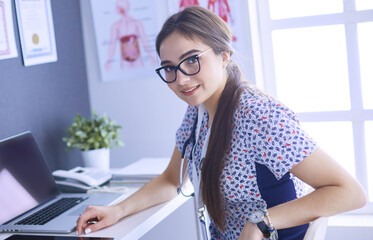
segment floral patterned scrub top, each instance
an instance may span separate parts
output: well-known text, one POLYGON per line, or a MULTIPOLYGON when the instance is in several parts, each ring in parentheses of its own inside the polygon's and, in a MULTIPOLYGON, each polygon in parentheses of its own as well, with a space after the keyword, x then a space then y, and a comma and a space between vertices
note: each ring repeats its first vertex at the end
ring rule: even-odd
MULTIPOLYGON (((234 114, 234 125, 232 136, 231 151, 225 157, 224 167, 222 172, 220 185, 225 207, 226 222, 225 231, 221 232, 212 221, 209 227, 212 239, 237 239, 242 229, 248 220, 248 216, 254 209, 266 209, 303 196, 303 183, 288 171, 318 148, 317 144, 301 129, 294 113, 279 102, 264 96, 245 91, 241 94, 239 105, 234 114)), ((176 134, 176 146, 181 152, 185 142, 190 135, 197 116, 198 107, 188 107, 181 125, 176 134)), ((192 161, 188 160, 188 174, 192 177, 192 167, 196 168, 198 177, 201 172, 201 152, 208 128, 208 115, 205 111, 202 122, 192 161)), ((308 226, 308 224, 301 226, 279 230, 279 239, 293 240, 303 238, 308 226)), ((186 155, 189 156, 192 146, 187 147, 186 155)))

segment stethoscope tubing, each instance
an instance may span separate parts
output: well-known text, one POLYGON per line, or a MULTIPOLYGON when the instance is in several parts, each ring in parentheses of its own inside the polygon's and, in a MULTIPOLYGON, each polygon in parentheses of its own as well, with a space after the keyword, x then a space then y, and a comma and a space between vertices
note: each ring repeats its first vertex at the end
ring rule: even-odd
MULTIPOLYGON (((209 225, 208 222, 206 209, 202 201, 201 196, 201 191, 200 187, 196 181, 200 182, 199 181, 197 176, 196 169, 192 167, 192 180, 194 187, 194 192, 188 195, 182 192, 182 187, 186 177, 188 168, 187 166, 184 172, 184 177, 183 174, 183 170, 186 150, 190 143, 192 143, 191 151, 187 159, 191 161, 193 160, 193 155, 199 135, 200 127, 202 123, 202 117, 205 110, 203 105, 199 105, 198 112, 193 125, 191 133, 189 137, 185 142, 183 146, 181 157, 180 174, 179 178, 180 184, 177 190, 178 194, 180 193, 186 197, 192 197, 196 196, 196 203, 198 207, 198 211, 199 219, 201 226, 202 235, 202 239, 206 240, 210 238, 209 237, 207 226, 209 225), (197 118, 200 114, 201 118, 197 118), (197 130, 197 135, 195 134, 197 130)), ((202 150, 202 156, 205 156, 207 148, 209 138, 210 134, 210 129, 209 129, 206 136, 207 142, 203 145, 202 150)))
POLYGON ((192 193, 188 195, 189 194, 184 194, 182 191, 182 186, 185 180, 187 173, 187 167, 185 170, 183 175, 184 158, 185 159, 186 150, 189 144, 192 143, 192 148, 189 156, 189 160, 192 160, 193 156, 194 149, 196 141, 195 136, 196 138, 195 132, 197 127, 198 117, 198 113, 197 115, 192 128, 191 134, 185 142, 183 146, 181 157, 180 173, 179 178, 179 184, 180 184, 177 190, 177 192, 182 194, 183 196, 188 197, 192 197, 196 194, 192 193))

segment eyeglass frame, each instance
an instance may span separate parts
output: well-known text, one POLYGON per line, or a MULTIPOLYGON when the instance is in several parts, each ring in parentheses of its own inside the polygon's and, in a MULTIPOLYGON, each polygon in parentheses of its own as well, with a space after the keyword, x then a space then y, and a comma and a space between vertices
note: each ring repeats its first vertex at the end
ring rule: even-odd
POLYGON ((203 55, 205 53, 213 49, 214 48, 210 48, 198 54, 190 56, 184 59, 176 66, 163 66, 159 68, 155 69, 156 73, 158 74, 162 81, 163 81, 168 84, 171 83, 175 82, 177 79, 177 70, 180 70, 184 75, 191 76, 198 74, 200 72, 201 68, 199 57, 203 55), (198 70, 196 73, 190 74, 186 73, 181 67, 180 69, 180 65, 186 61, 192 59, 192 58, 196 58, 198 63, 198 70), (175 72, 175 79, 172 81, 168 81, 165 79, 163 77, 160 72, 163 69, 168 67, 173 67, 175 72))

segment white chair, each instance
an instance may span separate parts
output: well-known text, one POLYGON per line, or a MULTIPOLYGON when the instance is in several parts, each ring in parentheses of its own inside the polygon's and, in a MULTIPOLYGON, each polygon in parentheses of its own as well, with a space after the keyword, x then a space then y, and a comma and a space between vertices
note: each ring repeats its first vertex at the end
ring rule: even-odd
POLYGON ((324 240, 325 238, 326 233, 328 225, 328 218, 326 217, 321 217, 310 223, 310 225, 305 235, 304 240, 324 240))
MULTIPOLYGON (((324 240, 325 238, 326 233, 328 225, 328 217, 321 217, 317 219, 310 223, 310 225, 307 231, 303 240, 324 240)), ((310 187, 306 190, 306 194, 307 194, 311 193, 314 189, 311 187, 310 187)))

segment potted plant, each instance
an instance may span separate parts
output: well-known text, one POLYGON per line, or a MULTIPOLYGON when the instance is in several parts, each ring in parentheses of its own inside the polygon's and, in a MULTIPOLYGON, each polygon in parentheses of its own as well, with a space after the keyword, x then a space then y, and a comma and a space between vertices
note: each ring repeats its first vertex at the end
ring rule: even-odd
POLYGON ((109 118, 105 114, 101 117, 93 111, 93 115, 90 119, 82 117, 79 113, 76 115, 71 126, 67 129, 68 137, 64 137, 62 140, 66 143, 66 151, 75 148, 81 150, 83 161, 86 167, 91 167, 100 168, 105 170, 109 170, 110 162, 110 148, 117 146, 122 146, 123 144, 120 138, 119 132, 122 127, 120 126, 114 121, 109 118))

